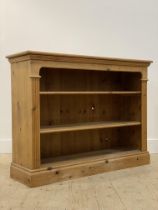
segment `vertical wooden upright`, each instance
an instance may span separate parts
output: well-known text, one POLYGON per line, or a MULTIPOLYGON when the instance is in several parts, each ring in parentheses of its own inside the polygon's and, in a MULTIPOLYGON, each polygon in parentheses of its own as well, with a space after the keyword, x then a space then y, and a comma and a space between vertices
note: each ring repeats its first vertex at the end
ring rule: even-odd
POLYGON ((147 74, 147 70, 146 67, 142 73, 141 86, 141 114, 141 116, 142 130, 141 135, 142 135, 141 138, 142 138, 141 143, 142 144, 141 147, 142 151, 147 151, 147 80, 148 82, 147 74))

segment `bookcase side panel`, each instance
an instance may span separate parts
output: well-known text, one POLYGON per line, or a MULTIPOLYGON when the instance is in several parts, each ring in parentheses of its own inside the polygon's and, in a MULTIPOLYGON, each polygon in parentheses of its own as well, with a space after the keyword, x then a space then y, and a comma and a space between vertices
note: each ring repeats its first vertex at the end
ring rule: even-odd
POLYGON ((12 119, 13 125, 12 125, 13 147, 13 163, 23 167, 32 169, 36 166, 36 161, 34 157, 33 134, 32 115, 33 110, 32 101, 32 81, 29 76, 31 70, 29 61, 23 61, 25 62, 12 63, 11 69, 12 81, 12 119))

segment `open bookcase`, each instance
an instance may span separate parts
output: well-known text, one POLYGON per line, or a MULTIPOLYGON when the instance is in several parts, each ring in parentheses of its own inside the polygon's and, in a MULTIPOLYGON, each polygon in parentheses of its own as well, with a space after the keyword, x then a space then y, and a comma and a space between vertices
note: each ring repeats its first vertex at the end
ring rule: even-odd
POLYGON ((146 94, 147 68, 152 61, 144 61, 121 59, 116 59, 69 55, 45 53, 33 52, 25 52, 19 54, 8 56, 12 66, 12 83, 13 105, 13 159, 11 167, 11 177, 20 181, 30 186, 37 186, 63 180, 129 167, 136 166, 149 163, 149 155, 147 151, 146 116, 146 94))
POLYGON ((93 158, 93 154, 99 156, 107 153, 118 154, 118 151, 126 153, 130 150, 141 150, 141 117, 140 113, 141 95, 141 74, 139 73, 93 71, 87 70, 53 69, 43 68, 39 71, 41 76, 40 83, 40 119, 41 131, 40 129, 41 141, 41 163, 46 163, 48 162, 57 164, 66 160, 73 161, 79 157, 85 159, 91 157, 93 158))

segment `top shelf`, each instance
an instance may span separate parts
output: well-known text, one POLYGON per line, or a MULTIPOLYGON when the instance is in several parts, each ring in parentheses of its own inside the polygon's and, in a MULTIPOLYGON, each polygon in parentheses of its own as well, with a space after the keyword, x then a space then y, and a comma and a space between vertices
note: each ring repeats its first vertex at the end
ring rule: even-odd
POLYGON ((101 95, 105 95, 103 94, 107 95, 109 94, 118 95, 140 95, 141 93, 141 91, 40 91, 40 95, 98 95, 96 94, 101 95))

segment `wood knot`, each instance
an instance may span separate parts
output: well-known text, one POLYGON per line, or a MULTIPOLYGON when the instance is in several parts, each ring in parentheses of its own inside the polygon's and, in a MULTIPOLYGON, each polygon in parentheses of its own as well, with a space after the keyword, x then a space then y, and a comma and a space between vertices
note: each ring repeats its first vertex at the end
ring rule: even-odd
POLYGON ((36 107, 37 108, 35 105, 32 109, 32 111, 36 111, 36 107))
POLYGON ((59 173, 59 171, 56 171, 55 174, 58 175, 59 173))
POLYGON ((47 170, 52 170, 53 168, 52 167, 48 167, 47 170))

